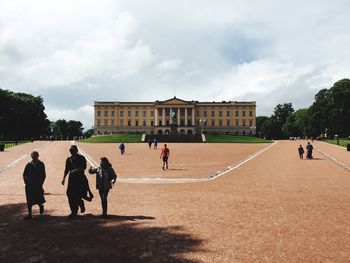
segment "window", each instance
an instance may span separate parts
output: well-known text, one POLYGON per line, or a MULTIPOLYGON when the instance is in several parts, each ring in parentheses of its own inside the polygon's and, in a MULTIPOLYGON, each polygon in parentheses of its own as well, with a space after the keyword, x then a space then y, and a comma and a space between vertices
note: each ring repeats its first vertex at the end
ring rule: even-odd
POLYGON ((142 122, 144 127, 145 125, 146 127, 146 120, 144 120, 142 122))
POLYGON ((196 114, 197 117, 199 117, 199 113, 201 112, 197 111, 196 114))
POLYGON ((154 121, 151 121, 151 126, 154 126, 154 121))
POLYGON ((100 126, 101 124, 101 122, 98 118, 97 122, 97 126, 100 126))
POLYGON ((124 111, 120 111, 120 117, 123 117, 124 113, 124 111))
POLYGON ((111 111, 111 116, 114 117, 115 111, 111 111))
POLYGON ((242 126, 246 126, 246 120, 243 120, 242 122, 242 126))
POLYGON ((235 121, 235 126, 239 126, 239 120, 237 118, 235 121))
POLYGON ((251 111, 249 111, 249 116, 252 117, 253 116, 253 112, 251 111))
POLYGON ((204 111, 203 113, 204 117, 207 117, 207 111, 204 111))
POLYGON ((131 124, 131 120, 128 120, 128 125, 130 128, 131 124))
POLYGON ((135 111, 135 116, 138 117, 139 115, 139 111, 135 111))
POLYGON ((151 118, 152 117, 154 117, 154 111, 150 111, 151 118))
POLYGON ((252 127, 253 127, 253 120, 249 120, 249 126, 252 127))
POLYGON ((139 122, 138 120, 135 120, 135 126, 138 126, 139 122))
POLYGON ((246 115, 246 111, 242 111, 242 116, 245 117, 246 115))
POLYGON ((222 120, 219 120, 219 126, 222 126, 222 120))
POLYGON ((104 126, 107 126, 108 124, 108 120, 106 119, 104 119, 104 126))
POLYGON ((222 117, 222 111, 219 111, 219 117, 222 117))
POLYGON ((239 111, 237 109, 235 112, 235 116, 238 117, 239 115, 239 111))
POLYGON ((120 120, 120 126, 124 126, 124 120, 120 120))
POLYGON ((104 116, 107 117, 108 115, 108 111, 104 111, 104 116))
POLYGON ((215 111, 211 111, 211 117, 215 117, 215 111))
POLYGON ((143 111, 143 117, 146 117, 147 112, 145 111, 143 111))
POLYGON ((159 126, 162 126, 162 121, 160 119, 159 124, 159 126))
POLYGON ((226 126, 230 126, 230 120, 226 120, 226 126))
POLYGON ((115 124, 115 120, 111 120, 111 126, 114 126, 115 124))
POLYGON ((128 117, 131 117, 131 111, 128 111, 128 117))
POLYGON ((211 126, 215 126, 215 120, 212 120, 211 122, 211 126))
POLYGON ((100 117, 101 116, 101 112, 99 111, 97 111, 97 116, 100 117))
POLYGON ((230 111, 226 111, 226 116, 229 117, 230 115, 230 111))

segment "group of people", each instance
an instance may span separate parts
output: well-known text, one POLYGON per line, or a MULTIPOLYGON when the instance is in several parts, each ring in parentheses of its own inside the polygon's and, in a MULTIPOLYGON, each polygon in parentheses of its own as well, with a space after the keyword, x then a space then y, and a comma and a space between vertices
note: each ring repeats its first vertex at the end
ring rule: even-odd
MULTIPOLYGON (((72 218, 77 216, 80 207, 81 214, 85 212, 85 207, 83 199, 91 202, 94 197, 90 189, 87 177, 86 178, 85 171, 87 166, 85 157, 78 153, 78 149, 76 145, 72 145, 69 149, 71 156, 66 159, 64 174, 61 184, 65 185, 66 177, 69 176, 67 189, 66 193, 68 198, 69 205, 71 212, 69 216, 72 218)), ((40 214, 44 214, 44 205, 45 201, 43 185, 46 177, 45 166, 43 162, 39 160, 39 154, 36 150, 31 153, 32 161, 27 164, 24 170, 23 175, 28 210, 28 214, 25 219, 32 219, 32 205, 38 205, 39 207, 40 214)), ((89 172, 91 174, 96 174, 96 189, 98 189, 101 200, 102 208, 102 217, 107 217, 107 198, 110 190, 116 182, 117 176, 109 161, 105 156, 100 159, 100 165, 97 167, 90 167, 89 172)))
MULTIPOLYGON (((308 141, 306 148, 306 159, 313 159, 313 153, 312 155, 313 149, 313 147, 311 143, 309 142, 308 141)), ((304 153, 305 153, 304 149, 301 144, 298 149, 299 158, 302 159, 304 158, 304 153)))
POLYGON ((150 139, 148 139, 148 144, 150 150, 151 148, 153 143, 154 147, 154 149, 157 149, 157 146, 158 142, 156 137, 154 137, 153 141, 150 137, 150 139))

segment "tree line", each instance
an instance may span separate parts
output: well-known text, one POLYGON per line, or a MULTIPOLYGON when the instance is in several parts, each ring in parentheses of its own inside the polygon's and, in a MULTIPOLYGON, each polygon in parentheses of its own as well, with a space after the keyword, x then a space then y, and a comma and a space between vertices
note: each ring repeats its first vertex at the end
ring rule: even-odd
POLYGON ((277 139, 281 139, 291 137, 317 137, 322 136, 333 137, 336 135, 343 138, 350 135, 350 79, 343 79, 336 82, 331 88, 320 90, 315 96, 313 104, 309 108, 305 108, 294 111, 292 103, 279 104, 274 108, 274 112, 270 117, 264 116, 260 116, 256 118, 257 134, 260 136, 277 139))
POLYGON ((82 136, 86 136, 91 134, 90 129, 87 133, 83 134, 83 124, 79 121, 71 120, 67 121, 63 119, 51 122, 47 117, 43 103, 43 98, 40 96, 34 96, 30 94, 22 93, 17 93, 7 90, 0 89, 0 140, 15 140, 48 138, 49 137, 59 139, 64 139, 82 136))

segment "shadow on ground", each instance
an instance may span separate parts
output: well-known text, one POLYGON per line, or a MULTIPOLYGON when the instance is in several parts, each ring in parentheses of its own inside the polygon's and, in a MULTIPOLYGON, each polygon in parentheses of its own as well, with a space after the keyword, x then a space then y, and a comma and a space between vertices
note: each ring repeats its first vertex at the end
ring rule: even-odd
POLYGON ((203 241, 195 238, 178 226, 164 227, 157 227, 148 225, 156 218, 150 216, 138 215, 133 216, 119 215, 112 215, 105 219, 92 215, 85 215, 73 220, 62 216, 55 216, 47 214, 41 217, 37 216, 30 220, 21 219, 26 215, 26 204, 21 204, 0 205, 0 262, 190 262, 199 262, 185 257, 186 253, 201 251, 200 247, 203 241))

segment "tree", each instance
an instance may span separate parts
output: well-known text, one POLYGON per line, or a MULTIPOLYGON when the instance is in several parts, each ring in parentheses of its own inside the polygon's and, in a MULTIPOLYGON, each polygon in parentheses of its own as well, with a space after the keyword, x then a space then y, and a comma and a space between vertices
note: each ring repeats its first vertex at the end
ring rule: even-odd
POLYGON ((282 130, 287 136, 288 137, 304 137, 308 135, 308 109, 299 109, 299 110, 290 115, 287 119, 287 120, 283 126, 282 130))
POLYGON ((45 108, 43 104, 43 100, 41 96, 36 97, 25 93, 16 93, 6 90, 0 89, 0 135, 2 139, 22 139, 36 137, 47 134, 49 127, 49 122, 45 113, 45 108))
POLYGON ((68 122, 64 119, 60 119, 52 123, 52 132, 54 137, 64 139, 70 138, 71 139, 82 135, 83 127, 82 128, 83 124, 80 121, 70 120, 68 122))
POLYGON ((272 137, 277 139, 286 138, 287 136, 282 130, 283 126, 286 122, 288 118, 292 113, 293 115, 294 110, 292 106, 292 103, 286 103, 282 104, 278 104, 274 109, 274 113, 271 117, 271 135, 272 137))

